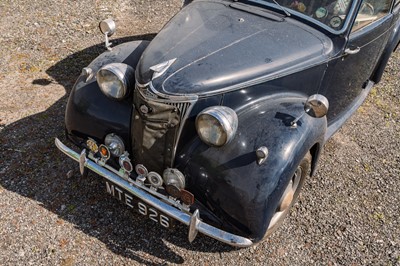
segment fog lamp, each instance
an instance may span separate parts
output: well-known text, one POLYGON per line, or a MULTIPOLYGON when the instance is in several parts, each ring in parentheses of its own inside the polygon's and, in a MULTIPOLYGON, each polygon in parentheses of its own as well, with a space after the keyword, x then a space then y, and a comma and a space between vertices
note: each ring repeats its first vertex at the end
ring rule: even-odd
POLYGON ((115 156, 117 157, 122 155, 125 151, 125 148, 123 140, 120 137, 113 133, 109 134, 108 134, 105 139, 105 145, 109 147, 110 152, 115 156))
POLYGON ((164 170, 163 175, 163 179, 166 185, 173 185, 180 189, 184 189, 185 187, 185 178, 183 174, 177 169, 173 168, 168 168, 164 170))

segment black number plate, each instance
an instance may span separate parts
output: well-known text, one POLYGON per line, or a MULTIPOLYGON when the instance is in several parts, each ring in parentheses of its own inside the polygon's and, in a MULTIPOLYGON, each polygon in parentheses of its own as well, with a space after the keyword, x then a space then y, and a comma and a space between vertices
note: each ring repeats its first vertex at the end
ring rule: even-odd
POLYGON ((141 214, 145 216, 164 227, 169 228, 172 226, 172 222, 173 220, 169 217, 162 213, 158 210, 152 207, 147 204, 142 202, 136 197, 127 192, 116 185, 110 182, 106 181, 106 189, 107 193, 108 193, 122 202, 130 208, 134 209, 141 214))

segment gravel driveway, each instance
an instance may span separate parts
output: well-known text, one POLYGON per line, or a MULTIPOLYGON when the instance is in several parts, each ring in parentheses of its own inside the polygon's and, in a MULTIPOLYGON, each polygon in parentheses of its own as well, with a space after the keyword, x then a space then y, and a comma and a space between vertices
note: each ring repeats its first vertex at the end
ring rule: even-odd
POLYGON ((64 108, 71 88, 82 67, 103 51, 102 37, 97 30, 98 21, 111 16, 117 21, 117 33, 114 42, 138 39, 150 39, 178 9, 180 1, 106 0, 66 1, 42 0, 1 0, 0 5, 0 150, 0 265, 48 265, 143 264, 228 265, 400 265, 400 222, 399 213, 400 191, 400 76, 400 52, 394 53, 381 83, 374 88, 367 101, 336 135, 327 143, 316 176, 307 180, 299 201, 281 228, 262 244, 246 249, 235 249, 203 236, 198 237, 191 245, 187 240, 187 228, 179 225, 171 230, 164 230, 150 221, 128 211, 126 207, 106 194, 102 180, 92 174, 82 180, 76 172, 71 176, 66 173, 78 166, 54 148, 54 136, 63 137, 64 108))

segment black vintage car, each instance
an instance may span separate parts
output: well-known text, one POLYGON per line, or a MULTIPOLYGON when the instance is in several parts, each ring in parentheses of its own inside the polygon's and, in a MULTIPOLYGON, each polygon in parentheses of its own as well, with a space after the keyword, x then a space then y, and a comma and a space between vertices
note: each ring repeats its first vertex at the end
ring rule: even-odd
POLYGON ((185 1, 181 10, 158 34, 152 41, 134 41, 111 47, 108 39, 115 30, 115 23, 109 19, 100 23, 100 28, 105 36, 107 50, 83 70, 70 95, 65 116, 67 138, 79 147, 81 152, 77 153, 56 139, 56 145, 64 153, 79 163, 81 175, 85 175, 89 169, 105 178, 105 190, 131 208, 164 227, 170 227, 173 219, 188 225, 189 241, 193 241, 198 232, 234 246, 246 247, 260 241, 272 233, 280 224, 297 198, 306 177, 314 173, 324 143, 333 135, 362 103, 373 85, 379 82, 391 53, 396 50, 400 39, 399 0, 247 0, 239 1, 217 0, 185 1))

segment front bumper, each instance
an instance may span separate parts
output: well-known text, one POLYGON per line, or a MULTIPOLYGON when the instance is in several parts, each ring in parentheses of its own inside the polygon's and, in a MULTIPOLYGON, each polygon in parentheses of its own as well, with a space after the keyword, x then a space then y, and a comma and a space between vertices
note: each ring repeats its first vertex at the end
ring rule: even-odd
POLYGON ((86 157, 85 153, 79 154, 69 148, 56 138, 55 143, 58 149, 71 158, 80 163, 81 172, 85 166, 86 167, 116 185, 121 187, 140 199, 144 202, 186 225, 189 226, 188 238, 191 243, 194 240, 198 232, 200 232, 210 237, 233 246, 242 247, 247 247, 252 245, 253 243, 250 239, 229 233, 201 221, 199 215, 199 211, 197 210, 191 215, 171 206, 145 191, 135 184, 136 183, 126 181, 111 171, 99 165, 95 162, 87 158, 86 157))

